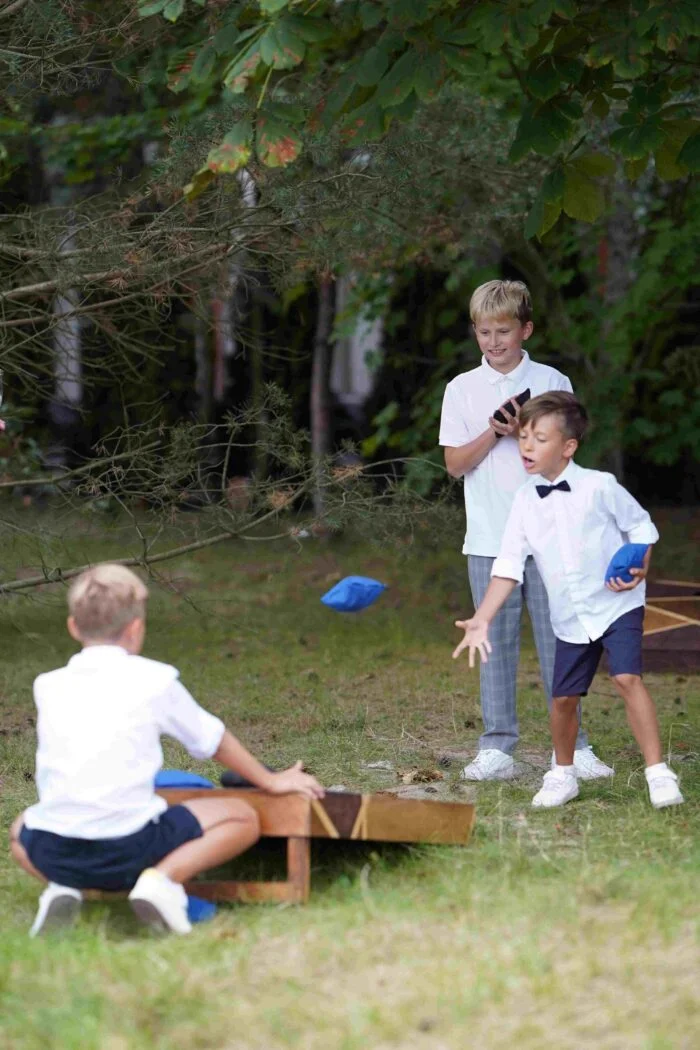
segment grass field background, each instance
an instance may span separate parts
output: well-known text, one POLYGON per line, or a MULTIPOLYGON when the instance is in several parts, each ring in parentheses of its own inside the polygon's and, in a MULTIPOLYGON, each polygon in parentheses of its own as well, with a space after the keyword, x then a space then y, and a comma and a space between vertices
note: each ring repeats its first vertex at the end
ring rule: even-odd
MULTIPOLYGON (((88 905, 75 931, 36 942, 27 938, 40 888, 0 854, 0 1046, 9 1050, 223 1050, 353 1050, 540 1047, 678 1050, 700 1046, 700 843, 698 839, 700 678, 681 674, 647 676, 658 706, 663 739, 681 776, 687 806, 657 814, 647 803, 642 764, 609 679, 599 675, 585 708, 585 722, 597 752, 617 769, 613 782, 583 785, 580 799, 554 812, 533 812, 529 803, 549 754, 547 720, 529 633, 525 630, 520 678, 521 778, 510 784, 459 785, 460 756, 474 750, 480 729, 477 674, 450 659, 456 615, 470 611, 458 532, 446 524, 445 535, 373 549, 350 540, 227 544, 162 566, 152 589, 146 655, 178 664, 185 685, 262 759, 277 766, 302 758, 323 782, 366 790, 403 789, 400 775, 414 769, 442 771, 444 779, 421 787, 431 796, 476 801, 478 822, 469 848, 324 848, 314 851, 311 901, 307 907, 222 906, 217 917, 185 939, 155 939, 122 906, 88 905), (355 617, 325 609, 318 598, 337 578, 350 573, 373 575, 391 586, 374 606, 355 617), (367 768, 377 760, 393 764, 389 772, 367 768)), ((14 815, 35 799, 32 681, 36 674, 64 663, 75 648, 64 630, 65 590, 53 585, 0 604, 0 832, 4 836, 14 815)), ((3 530, 3 577, 41 571, 41 559, 64 565, 122 554, 126 535, 93 521, 53 520, 51 544, 37 543, 28 517, 3 530)), ((659 510, 654 516, 663 537, 653 560, 656 575, 700 579, 697 514, 659 510)), ((214 765, 194 762, 176 744, 166 744, 166 764, 215 775, 214 765)), ((248 866, 274 862, 253 856, 248 866)))

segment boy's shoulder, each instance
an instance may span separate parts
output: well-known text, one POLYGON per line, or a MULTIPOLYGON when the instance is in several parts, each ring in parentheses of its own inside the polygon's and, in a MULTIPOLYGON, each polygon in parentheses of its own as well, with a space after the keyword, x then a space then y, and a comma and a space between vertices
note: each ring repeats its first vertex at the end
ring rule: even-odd
MULTIPOLYGON (((128 655, 117 667, 106 665, 97 669, 112 677, 126 678, 135 685, 143 685, 147 690, 165 688, 179 677, 179 670, 172 665, 138 655, 128 655)), ((85 668, 85 664, 80 658, 85 651, 75 655, 66 665, 37 675, 34 683, 35 688, 44 689, 60 688, 62 681, 72 678, 76 673, 80 674, 85 668)), ((94 664, 91 670, 95 669, 94 664)))

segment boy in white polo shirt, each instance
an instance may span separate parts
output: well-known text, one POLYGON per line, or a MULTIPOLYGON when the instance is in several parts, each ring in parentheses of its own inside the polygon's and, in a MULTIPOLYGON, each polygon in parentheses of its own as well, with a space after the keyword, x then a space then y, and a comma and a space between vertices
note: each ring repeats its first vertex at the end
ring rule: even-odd
POLYGON ((144 641, 147 589, 137 575, 122 566, 108 563, 92 567, 76 579, 69 590, 68 630, 84 648, 62 668, 37 676, 33 689, 38 713, 36 775, 39 801, 15 820, 10 833, 12 856, 26 872, 47 883, 30 935, 73 922, 81 906, 83 889, 129 890, 129 902, 138 917, 155 928, 182 934, 190 931, 183 882, 236 856, 258 841, 259 824, 255 810, 245 802, 223 798, 197 798, 171 808, 154 790, 154 778, 162 766, 161 734, 178 739, 196 759, 213 758, 272 794, 299 793, 311 798, 323 797, 323 787, 298 764, 277 774, 267 770, 229 732, 221 721, 200 707, 180 682, 176 668, 139 656, 144 641))
POLYGON ((486 667, 490 651, 489 624, 522 578, 526 559, 533 556, 546 586, 556 643, 551 724, 556 763, 531 803, 536 807, 560 806, 579 795, 574 753, 578 724, 576 713, 580 698, 587 694, 603 651, 607 653, 610 675, 625 704, 628 721, 645 761, 645 772, 651 804, 658 809, 684 802, 675 776, 663 760, 654 704, 642 680, 642 642, 646 578, 652 547, 659 535, 646 510, 608 473, 581 468, 572 459, 587 427, 587 413, 571 393, 550 391, 526 403, 520 414, 519 450, 528 479, 516 495, 488 588, 472 619, 457 622, 466 635, 453 654, 455 658, 468 647, 470 668, 477 649, 486 667), (630 569, 631 581, 605 577, 611 559, 625 543, 647 545, 643 567, 630 569))
MULTIPOLYGON (((475 608, 483 600, 516 491, 526 479, 517 444, 520 406, 514 398, 526 393, 533 397, 550 390, 572 390, 569 379, 552 367, 532 361, 522 345, 533 332, 531 298, 523 282, 494 280, 475 289, 469 306, 476 339, 483 356, 479 366, 454 378, 446 387, 442 409, 439 442, 444 448, 446 468, 453 477, 463 477, 468 526, 462 553, 467 555, 470 587, 475 608), (494 418, 499 408, 505 423, 494 418)), ((521 586, 513 593, 490 628, 497 656, 480 668, 481 705, 484 728, 475 760, 466 766, 460 775, 467 780, 510 779, 515 771, 512 754, 518 740, 516 688, 523 600, 527 606, 533 629, 547 702, 550 706, 555 643, 544 586, 532 558, 527 559, 521 586)), ((598 759, 587 745, 586 734, 579 728, 576 742, 575 765, 582 780, 613 775, 613 770, 598 759)))

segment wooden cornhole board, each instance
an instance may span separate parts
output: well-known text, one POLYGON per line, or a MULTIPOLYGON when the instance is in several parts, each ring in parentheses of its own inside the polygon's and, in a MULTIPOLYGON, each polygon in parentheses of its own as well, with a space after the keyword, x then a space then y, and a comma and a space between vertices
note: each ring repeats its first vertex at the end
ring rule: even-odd
POLYGON ((254 789, 165 789, 157 791, 172 806, 196 797, 209 798, 216 797, 239 798, 254 807, 260 819, 262 837, 287 838, 287 880, 271 882, 242 882, 231 880, 197 880, 185 886, 188 892, 210 900, 256 902, 307 902, 310 891, 310 848, 312 839, 329 839, 386 842, 467 845, 475 819, 475 807, 469 804, 423 800, 402 799, 391 795, 365 795, 350 793, 329 793, 320 801, 311 801, 296 795, 272 796, 254 789))
POLYGON ((691 672, 700 672, 700 582, 658 579, 647 582, 647 605, 645 611, 643 649, 645 669, 652 671, 691 672))

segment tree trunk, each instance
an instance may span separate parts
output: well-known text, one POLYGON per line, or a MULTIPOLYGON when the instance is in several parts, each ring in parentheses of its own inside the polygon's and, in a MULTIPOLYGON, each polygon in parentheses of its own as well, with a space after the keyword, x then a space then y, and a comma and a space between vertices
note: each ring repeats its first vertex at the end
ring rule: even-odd
MULTIPOLYGON (((313 351, 310 404, 312 457, 315 471, 320 471, 324 461, 329 453, 331 441, 330 424, 330 392, 329 387, 330 365, 330 341, 334 310, 334 287, 331 277, 325 277, 319 280, 317 318, 313 351)), ((323 490, 318 480, 314 489, 313 503, 315 516, 320 517, 324 510, 323 490)))

